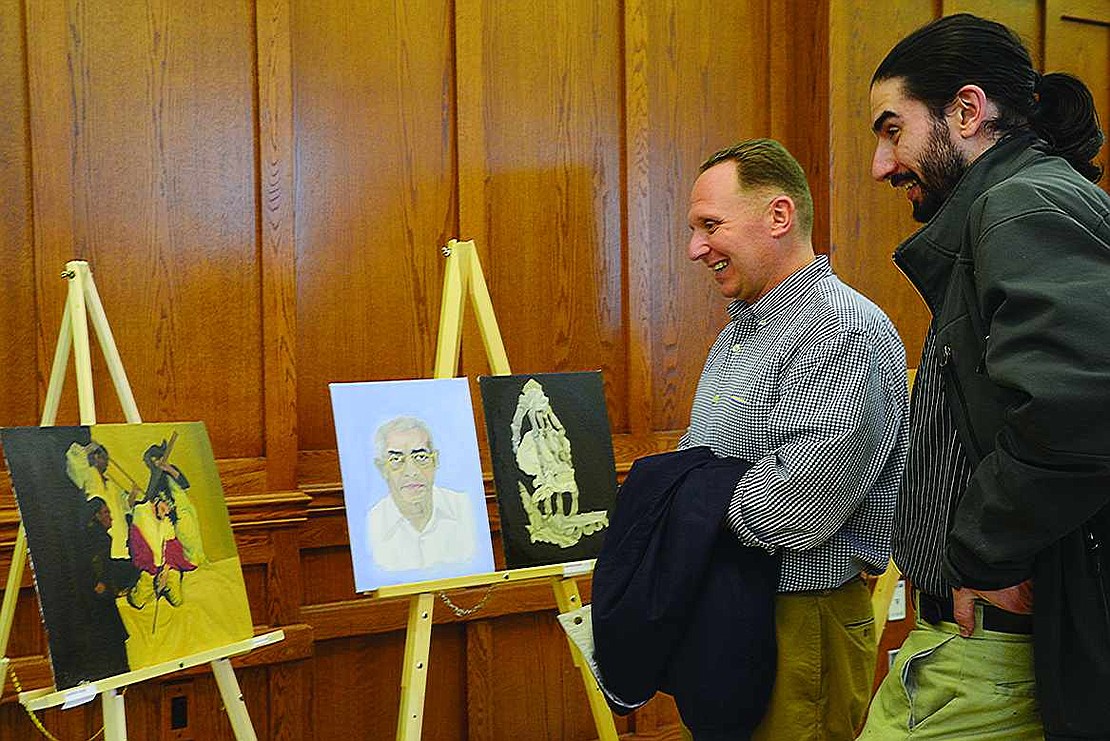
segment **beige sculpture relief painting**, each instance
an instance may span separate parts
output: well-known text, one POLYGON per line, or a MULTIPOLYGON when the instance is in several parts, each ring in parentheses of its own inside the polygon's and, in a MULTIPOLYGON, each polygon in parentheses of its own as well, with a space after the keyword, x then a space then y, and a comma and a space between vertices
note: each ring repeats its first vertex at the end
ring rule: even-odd
POLYGON ((599 550, 616 489, 612 448, 600 372, 484 377, 479 379, 491 452, 507 567, 513 568, 594 558, 599 550))

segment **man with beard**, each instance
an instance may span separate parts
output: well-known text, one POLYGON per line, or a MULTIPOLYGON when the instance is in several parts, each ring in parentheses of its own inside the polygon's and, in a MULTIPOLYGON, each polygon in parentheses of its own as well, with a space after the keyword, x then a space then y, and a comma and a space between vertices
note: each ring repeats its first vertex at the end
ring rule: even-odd
POLYGON ((896 45, 879 66, 871 83, 871 117, 877 140, 871 175, 905 191, 923 228, 898 247, 894 259, 924 298, 932 314, 911 404, 910 449, 895 519, 893 558, 914 584, 919 618, 871 706, 863 739, 1110 739, 1110 563, 1104 554, 1110 542, 1110 350, 1104 336, 1110 323, 1110 198, 1093 184, 1101 172, 1091 161, 1103 142, 1089 89, 1073 76, 1035 72, 1026 49, 1009 28, 963 13, 930 23, 896 45))

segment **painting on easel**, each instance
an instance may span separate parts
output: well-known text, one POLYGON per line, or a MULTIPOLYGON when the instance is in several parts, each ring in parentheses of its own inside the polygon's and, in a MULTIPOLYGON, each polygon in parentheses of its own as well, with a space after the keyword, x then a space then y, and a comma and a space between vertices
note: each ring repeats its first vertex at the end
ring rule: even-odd
POLYGON ((240 563, 212 450, 203 423, 166 423, 1 429, 0 437, 26 534, 57 690, 184 657, 252 637, 253 629, 240 563))
POLYGON ((594 558, 598 554, 616 493, 615 462, 600 372, 479 377, 479 387, 482 395, 507 567, 518 568, 594 558))
POLYGON ((383 587, 494 571, 494 561, 472 407, 466 378, 330 384, 356 589, 361 592, 383 587))

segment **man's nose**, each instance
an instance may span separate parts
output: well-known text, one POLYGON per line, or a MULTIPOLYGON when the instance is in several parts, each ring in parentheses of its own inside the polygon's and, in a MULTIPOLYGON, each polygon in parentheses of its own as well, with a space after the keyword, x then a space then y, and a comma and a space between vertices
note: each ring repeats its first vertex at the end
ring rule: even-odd
POLYGON ((887 142, 880 141, 876 146, 873 157, 871 174, 874 179, 880 182, 888 178, 896 172, 896 165, 892 148, 887 142))
POLYGON ((704 234, 695 231, 690 238, 687 249, 687 255, 689 260, 696 261, 700 259, 709 252, 710 248, 707 239, 704 234))

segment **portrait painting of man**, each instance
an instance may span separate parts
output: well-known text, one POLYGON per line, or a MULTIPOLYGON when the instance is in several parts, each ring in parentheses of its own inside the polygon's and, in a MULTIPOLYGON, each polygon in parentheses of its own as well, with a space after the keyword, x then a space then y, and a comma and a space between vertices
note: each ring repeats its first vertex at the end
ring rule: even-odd
POLYGON ((356 586, 357 591, 369 591, 385 585, 411 583, 495 570, 470 397, 465 378, 403 381, 330 384, 356 586))
POLYGON ((213 453, 202 423, 166 423, 162 424, 118 424, 72 427, 4 428, 0 434, 27 540, 57 689, 141 669, 247 639, 253 630, 241 568, 213 453))

